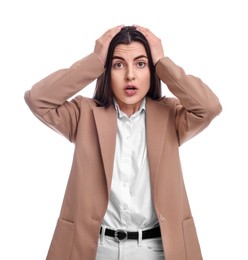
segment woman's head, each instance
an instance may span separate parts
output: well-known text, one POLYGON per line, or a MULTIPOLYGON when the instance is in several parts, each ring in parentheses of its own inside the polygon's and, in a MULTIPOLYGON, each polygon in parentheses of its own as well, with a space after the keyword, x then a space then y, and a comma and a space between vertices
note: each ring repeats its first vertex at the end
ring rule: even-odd
POLYGON ((147 40, 142 33, 132 26, 127 26, 122 28, 120 32, 112 39, 109 46, 106 60, 104 73, 98 78, 94 98, 99 105, 107 107, 113 103, 113 97, 118 98, 118 93, 122 93, 125 100, 133 100, 138 94, 148 96, 153 99, 157 99, 161 98, 161 83, 155 72, 155 68, 152 60, 151 51, 147 40), (122 92, 117 89, 122 87, 122 92))

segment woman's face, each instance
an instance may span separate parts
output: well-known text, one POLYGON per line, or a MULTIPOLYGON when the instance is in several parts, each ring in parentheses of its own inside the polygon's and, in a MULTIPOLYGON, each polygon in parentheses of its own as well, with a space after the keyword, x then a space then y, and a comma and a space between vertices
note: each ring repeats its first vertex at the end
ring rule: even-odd
POLYGON ((121 44, 117 45, 114 51, 113 55, 111 71, 111 83, 114 96, 121 110, 129 116, 133 114, 138 111, 143 98, 145 97, 150 87, 150 72, 148 64, 148 60, 146 52, 144 47, 141 43, 137 42, 131 42, 129 45, 121 44))

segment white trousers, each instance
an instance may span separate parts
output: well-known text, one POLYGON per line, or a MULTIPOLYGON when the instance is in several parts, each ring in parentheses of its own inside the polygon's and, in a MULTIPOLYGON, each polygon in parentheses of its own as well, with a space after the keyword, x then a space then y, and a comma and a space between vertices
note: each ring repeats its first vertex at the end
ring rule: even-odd
POLYGON ((96 260, 165 260, 161 238, 157 238, 140 240, 127 240, 123 242, 118 242, 112 237, 106 236, 101 233, 99 240, 97 252, 96 260))

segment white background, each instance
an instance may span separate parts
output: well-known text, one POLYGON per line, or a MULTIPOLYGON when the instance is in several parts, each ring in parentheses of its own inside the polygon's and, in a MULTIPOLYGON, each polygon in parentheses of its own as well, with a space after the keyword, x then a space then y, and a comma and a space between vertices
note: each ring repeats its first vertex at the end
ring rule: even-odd
MULTIPOLYGON (((60 208, 71 165, 73 145, 65 139, 45 126, 33 116, 24 102, 23 95, 36 82, 57 69, 64 68, 93 51, 95 40, 103 34, 108 28, 121 24, 129 25, 138 24, 149 28, 162 39, 166 54, 188 73, 198 76, 212 88, 222 102, 223 112, 202 133, 181 147, 181 158, 185 181, 192 210, 195 220, 203 254, 205 260, 248 260, 248 237, 247 211, 248 199, 247 132, 247 71, 248 47, 247 30, 248 21, 246 1, 212 0, 205 1, 199 0, 148 1, 140 0, 112 1, 93 0, 89 1, 65 0, 10 0, 0 2, 0 73, 1 85, 0 148, 1 152, 0 177, 0 260, 44 260, 50 243, 60 208)), ((94 84, 83 90, 81 94, 92 97, 94 84)), ((164 94, 170 95, 164 85, 164 94)))

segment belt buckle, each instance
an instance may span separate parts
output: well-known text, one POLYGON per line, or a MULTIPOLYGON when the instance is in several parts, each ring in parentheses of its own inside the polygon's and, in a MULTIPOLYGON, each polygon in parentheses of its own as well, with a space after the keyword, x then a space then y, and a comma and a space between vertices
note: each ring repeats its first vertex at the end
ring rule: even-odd
POLYGON ((119 242, 123 242, 127 240, 128 238, 128 236, 127 231, 120 229, 119 229, 115 231, 114 236, 116 241, 119 242))

